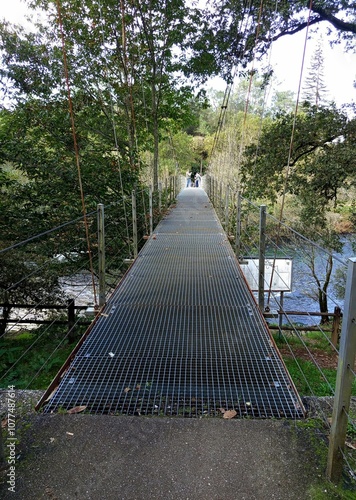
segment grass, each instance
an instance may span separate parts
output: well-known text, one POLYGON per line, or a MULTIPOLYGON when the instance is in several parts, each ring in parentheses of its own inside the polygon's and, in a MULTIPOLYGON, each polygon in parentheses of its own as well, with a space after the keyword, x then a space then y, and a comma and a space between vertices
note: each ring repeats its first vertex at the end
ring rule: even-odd
POLYGON ((355 500, 355 490, 347 490, 341 487, 342 486, 335 485, 329 482, 324 482, 324 483, 317 485, 312 486, 309 491, 309 498, 312 500, 355 500))
MULTIPOLYGON (((29 388, 34 389, 45 389, 49 384, 71 352, 75 344, 69 344, 67 338, 61 343, 66 334, 64 326, 54 325, 49 328, 45 325, 34 330, 8 334, 0 340, 0 386, 4 387, 13 384, 19 389, 29 388), (39 374, 32 380, 39 370, 41 370, 39 374), (17 362, 22 355, 21 361, 17 362)), ((336 375, 336 369, 322 366, 318 369, 311 359, 307 359, 304 343, 318 360, 319 353, 331 355, 333 350, 325 336, 319 332, 308 332, 302 336, 303 342, 295 334, 282 337, 278 334, 274 335, 277 346, 282 349, 286 347, 287 343, 295 354, 297 361, 288 353, 289 349, 283 349, 285 364, 300 394, 304 396, 331 396, 335 387, 336 375)), ((352 395, 356 395, 356 382, 354 382, 352 395)), ((76 342, 83 332, 78 329, 76 342)))
POLYGON ((302 359, 296 361, 292 358, 284 358, 285 363, 293 381, 296 386, 299 393, 304 396, 315 396, 320 397, 333 395, 333 390, 335 386, 336 376, 336 370, 323 368, 319 370, 313 363, 302 359))
MULTIPOLYGON (((293 381, 295 384, 299 393, 304 396, 315 396, 319 397, 328 396, 332 396, 335 388, 337 369, 329 366, 333 360, 336 367, 337 360, 337 356, 327 337, 322 332, 307 332, 300 338, 296 335, 289 334, 284 336, 278 334, 274 334, 274 338, 278 347, 282 350, 282 356, 293 381), (309 351, 314 359, 310 356, 309 351), (292 351, 293 355, 289 352, 292 351)), ((356 397, 356 380, 354 380, 352 390, 352 395, 356 397)))
MULTIPOLYGON (((336 383, 337 369, 337 354, 323 333, 314 331, 304 333, 300 336, 288 334, 284 336, 276 334, 275 339, 291 377, 298 391, 301 396, 309 396, 324 397, 333 396, 336 383), (314 357, 314 362, 309 353, 314 357)), ((345 465, 345 474, 340 485, 335 485, 323 480, 320 485, 314 485, 309 493, 311 500, 327 500, 331 499, 350 500, 356 497, 356 486, 354 481, 346 471, 345 465)), ((329 434, 329 428, 326 422, 326 418, 330 423, 331 413, 329 409, 322 415, 310 417, 305 420, 298 422, 298 427, 314 429, 317 437, 315 444, 315 448, 320 455, 320 461, 326 469, 327 451, 327 442, 326 438, 329 434), (326 440, 320 439, 320 436, 324 436, 326 440)), ((348 421, 346 442, 350 443, 351 447, 346 446, 345 450, 351 469, 355 466, 356 453, 353 448, 356 444, 356 432, 355 423, 356 411, 351 405, 348 414, 348 421)), ((352 395, 356 397, 356 379, 354 378, 352 388, 352 395)))
POLYGON ((52 325, 51 327, 45 326, 29 331, 23 331, 15 333, 9 333, 0 339, 0 387, 6 387, 13 384, 17 389, 46 389, 59 370, 79 339, 83 329, 76 332, 76 338, 74 343, 69 343, 66 337, 66 327, 61 325, 52 325))

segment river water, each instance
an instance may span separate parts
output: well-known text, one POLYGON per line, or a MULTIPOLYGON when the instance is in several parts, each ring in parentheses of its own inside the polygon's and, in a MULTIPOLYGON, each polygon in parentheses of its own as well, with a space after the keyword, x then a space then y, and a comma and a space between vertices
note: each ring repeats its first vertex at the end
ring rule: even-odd
MULTIPOLYGON (((284 292, 284 311, 319 312, 319 306, 317 301, 313 296, 316 292, 316 285, 304 261, 305 259, 300 249, 295 249, 285 248, 284 253, 289 255, 292 260, 293 269, 292 276, 292 288, 291 292, 284 292)), ((61 278, 60 282, 65 296, 68 298, 75 298, 75 305, 81 305, 92 306, 94 303, 94 296, 91 275, 88 273, 84 274, 77 274, 70 277, 61 278)), ((337 296, 335 284, 337 269, 346 269, 347 259, 354 255, 350 239, 345 237, 343 240, 343 250, 342 254, 335 254, 334 263, 331 282, 328 288, 328 311, 333 313, 335 305, 343 308, 343 299, 337 296), (341 261, 345 262, 344 266, 341 261)), ((302 316, 293 316, 289 316, 290 321, 303 325, 315 325, 320 323, 320 317, 302 316)), ((322 277, 325 267, 325 254, 320 252, 316 259, 316 267, 318 276, 322 277)), ((270 309, 279 309, 280 294, 277 292, 270 295, 270 309)), ((20 311, 17 317, 30 318, 38 317, 38 313, 20 311)), ((23 328, 23 325, 13 325, 10 326, 11 330, 18 330, 23 328)), ((268 304, 268 294, 265 294, 265 304, 268 304)), ((27 325, 27 328, 36 328, 36 325, 27 325)), ((278 319, 274 319, 269 321, 276 323, 278 319)), ((44 312, 41 316, 45 317, 44 312)))
MULTIPOLYGON (((292 275, 292 288, 291 292, 284 292, 284 310, 288 311, 315 312, 319 312, 319 306, 316 296, 316 284, 311 275, 310 271, 305 263, 305 254, 299 249, 284 248, 284 254, 288 254, 292 261, 293 270, 292 275)), ((94 298, 91 278, 90 274, 78 274, 68 278, 63 278, 62 283, 63 291, 70 297, 75 299, 76 305, 90 305, 94 303, 94 298)), ((331 283, 328 288, 328 308, 329 312, 333 312, 335 306, 343 307, 343 299, 337 296, 335 282, 338 269, 346 269, 347 258, 353 255, 352 247, 350 239, 345 237, 343 240, 343 254, 335 254, 331 283), (345 265, 341 264, 345 261, 345 265)), ((325 253, 318 251, 315 261, 317 274, 322 281, 325 274, 325 265, 326 257, 325 253)), ((290 316, 290 320, 296 323, 304 325, 312 325, 320 323, 320 317, 302 316, 290 316)), ((270 309, 279 309, 280 293, 275 293, 270 295, 270 309)), ((268 301, 268 293, 264 296, 266 305, 268 301)))
MULTIPOLYGON (((307 265, 305 255, 299 248, 291 256, 293 262, 292 283, 292 288, 291 292, 284 292, 284 311, 315 312, 319 312, 319 306, 316 295, 317 291, 317 286, 307 265)), ((327 292, 328 302, 328 311, 333 313, 335 306, 339 306, 342 310, 344 300, 338 296, 337 291, 338 274, 343 270, 346 277, 347 259, 355 254, 352 249, 351 239, 343 236, 342 240, 343 246, 343 250, 342 254, 334 254, 332 276, 327 292)), ((325 270, 325 265, 327 256, 324 252, 317 250, 316 254, 315 265, 316 273, 322 283, 324 282, 325 270)), ((320 323, 320 317, 302 316, 290 316, 291 321, 304 325, 312 325, 320 323)), ((280 293, 275 293, 276 300, 271 299, 271 308, 279 309, 278 305, 276 301, 280 302, 280 293)), ((266 302, 268 297, 266 293, 266 302)))

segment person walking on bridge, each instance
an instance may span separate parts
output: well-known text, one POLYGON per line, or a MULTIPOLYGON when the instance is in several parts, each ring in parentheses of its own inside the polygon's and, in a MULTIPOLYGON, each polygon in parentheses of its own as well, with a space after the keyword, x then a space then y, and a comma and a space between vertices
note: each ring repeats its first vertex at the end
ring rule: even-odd
POLYGON ((186 173, 186 186, 187 188, 191 186, 191 175, 192 173, 187 170, 186 173))

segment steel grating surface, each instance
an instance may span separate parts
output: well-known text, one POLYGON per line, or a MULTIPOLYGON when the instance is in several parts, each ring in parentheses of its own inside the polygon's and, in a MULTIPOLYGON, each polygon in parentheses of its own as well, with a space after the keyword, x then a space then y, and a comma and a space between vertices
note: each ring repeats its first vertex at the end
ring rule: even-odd
POLYGON ((54 393, 43 410, 47 413, 83 405, 90 413, 152 415, 209 416, 221 415, 221 409, 235 409, 238 416, 299 418, 303 416, 303 408, 299 397, 272 341, 263 318, 245 281, 230 245, 204 190, 195 188, 182 190, 177 205, 157 227, 127 274, 115 291, 102 314, 81 346, 54 393))

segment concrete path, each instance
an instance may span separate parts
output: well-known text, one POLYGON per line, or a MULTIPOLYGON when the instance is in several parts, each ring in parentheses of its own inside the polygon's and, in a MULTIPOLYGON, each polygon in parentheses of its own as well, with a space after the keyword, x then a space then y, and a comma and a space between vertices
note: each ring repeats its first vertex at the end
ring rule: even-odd
MULTIPOLYGON (((288 420, 231 420, 202 418, 198 419, 89 415, 41 415, 31 414, 19 432, 19 443, 17 447, 16 479, 15 494, 9 491, 6 482, 0 486, 0 499, 37 500, 41 499, 144 500, 194 499, 205 500, 222 499, 257 500, 301 500, 314 498, 313 491, 324 475, 323 466, 319 463, 320 447, 324 447, 319 437, 317 454, 312 443, 315 439, 310 429, 300 429, 300 423, 288 420)), ((327 489, 325 498, 334 498, 327 489)))

